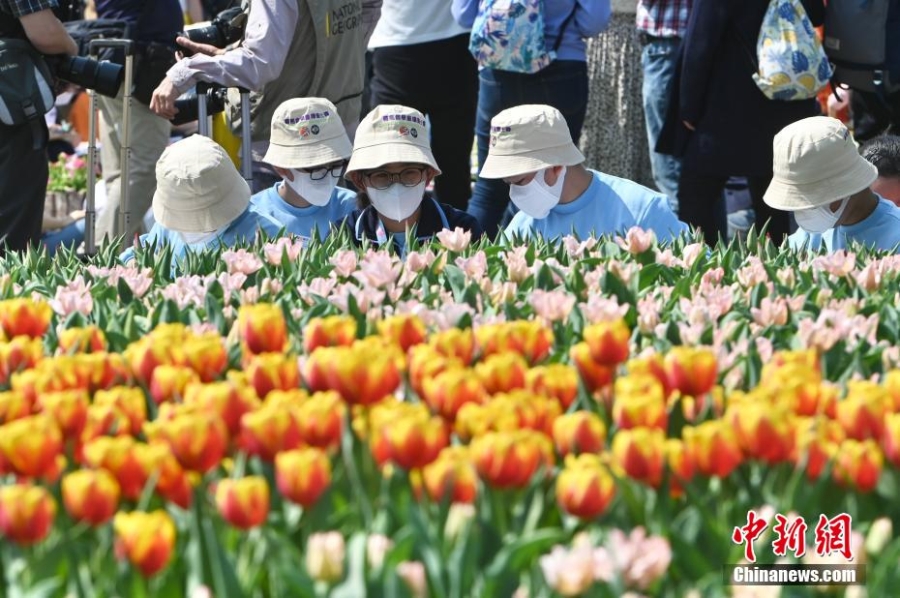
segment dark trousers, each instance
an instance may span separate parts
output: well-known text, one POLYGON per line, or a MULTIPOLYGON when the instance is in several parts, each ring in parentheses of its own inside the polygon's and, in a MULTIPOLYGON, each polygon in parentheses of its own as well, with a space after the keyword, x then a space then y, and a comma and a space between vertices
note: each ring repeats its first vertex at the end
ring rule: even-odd
MULTIPOLYGON (((476 131, 478 143, 479 171, 488 157, 491 121, 499 112, 512 107, 527 104, 544 104, 557 108, 566 119, 573 141, 578 144, 586 113, 588 94, 587 62, 557 60, 538 73, 528 74, 499 71, 488 68, 483 69, 480 74, 476 131)), ((501 180, 487 180, 479 177, 467 211, 478 220, 487 236, 493 239, 497 234, 506 209, 509 203, 509 186, 501 180)))
POLYGON ((44 142, 35 150, 32 127, 28 126, 0 126, 0 255, 4 254, 4 245, 11 250, 24 250, 30 244, 40 240, 49 167, 45 143, 47 136, 46 124, 40 118, 44 142))
POLYGON ((858 141, 866 141, 882 134, 888 134, 895 135, 900 134, 900 91, 884 97, 873 93, 853 90, 851 100, 851 107, 853 116, 854 136, 858 141))
MULTIPOLYGON (((703 233, 706 243, 712 246, 716 244, 720 236, 726 239, 727 225, 724 192, 729 177, 700 174, 684 168, 681 173, 678 192, 679 208, 679 218, 692 227, 699 227, 703 233)), ((763 197, 771 179, 770 177, 748 177, 749 189, 755 214, 755 226, 757 231, 761 230, 762 226, 768 223, 767 231, 775 245, 780 245, 784 237, 790 234, 790 217, 789 213, 771 208, 764 202, 763 197)))
POLYGON ((442 174, 435 180, 435 194, 439 201, 464 211, 471 195, 471 158, 473 145, 478 86, 477 65, 468 50, 469 35, 465 34, 447 39, 419 44, 377 48, 372 55, 373 77, 371 83, 371 107, 383 104, 400 104, 416 109, 428 116, 431 126, 431 148, 442 174))

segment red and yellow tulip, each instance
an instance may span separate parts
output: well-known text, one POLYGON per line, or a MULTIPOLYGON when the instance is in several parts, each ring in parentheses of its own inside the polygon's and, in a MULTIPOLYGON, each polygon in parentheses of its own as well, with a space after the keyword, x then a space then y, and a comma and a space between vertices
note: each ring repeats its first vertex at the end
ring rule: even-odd
POLYGON ((331 465, 327 455, 322 449, 310 447, 280 452, 275 459, 275 472, 277 485, 280 492, 287 499, 307 509, 315 504, 331 484, 331 465))
POLYGON ((598 364, 606 366, 614 366, 626 362, 629 356, 631 332, 623 319, 601 322, 585 327, 583 335, 584 341, 588 346, 592 360, 598 364))
POLYGON ((215 492, 215 501, 218 510, 223 519, 231 525, 239 529, 246 530, 261 525, 266 521, 269 510, 269 488, 265 478, 258 476, 250 476, 238 479, 224 479, 218 482, 215 492))
POLYGON ((577 456, 568 456, 556 482, 556 500, 561 509, 569 514, 585 520, 592 520, 605 513, 615 495, 616 489, 615 480, 607 467, 598 455, 585 454, 577 456))
POLYGON ((279 305, 261 303, 241 306, 238 315, 238 328, 242 346, 245 356, 273 352, 284 352, 288 345, 286 320, 283 312, 279 305))
POLYGON ((113 525, 115 533, 115 550, 120 559, 127 558, 141 573, 145 577, 152 577, 164 569, 170 560, 176 540, 176 529, 171 517, 164 511, 158 510, 149 513, 136 511, 129 513, 120 512, 115 517, 113 525))
POLYGON ((85 522, 92 526, 98 526, 110 520, 116 512, 119 504, 120 488, 114 476, 104 469, 92 470, 84 469, 75 471, 64 476, 61 482, 61 490, 63 503, 68 514, 74 521, 85 522))
POLYGON ((15 543, 22 545, 31 545, 39 542, 47 536, 53 524, 57 508, 55 501, 47 490, 43 487, 24 484, 15 484, 0 487, 0 535, 15 543))

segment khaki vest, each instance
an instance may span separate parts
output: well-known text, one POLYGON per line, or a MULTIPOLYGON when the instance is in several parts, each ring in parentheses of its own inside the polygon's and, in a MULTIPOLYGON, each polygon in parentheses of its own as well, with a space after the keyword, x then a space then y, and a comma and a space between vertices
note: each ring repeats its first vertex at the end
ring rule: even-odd
MULTIPOLYGON (((296 0, 300 9, 297 27, 280 75, 257 93, 250 93, 251 115, 251 137, 253 142, 269 141, 272 117, 278 105, 289 99, 300 97, 321 97, 331 100, 336 106, 345 126, 359 121, 364 84, 365 46, 361 0, 296 0)), ((229 89, 229 114, 233 130, 240 136, 240 102, 237 90, 229 89)))

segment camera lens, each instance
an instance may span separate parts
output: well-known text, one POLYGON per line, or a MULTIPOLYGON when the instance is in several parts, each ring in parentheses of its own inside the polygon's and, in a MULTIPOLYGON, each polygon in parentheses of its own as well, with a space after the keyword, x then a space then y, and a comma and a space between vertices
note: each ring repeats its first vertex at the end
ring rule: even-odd
MULTIPOLYGON (((227 42, 223 39, 222 34, 219 28, 216 24, 211 24, 207 26, 189 29, 183 32, 183 36, 198 44, 207 44, 218 48, 226 46, 227 42)), ((194 54, 191 50, 183 47, 180 49, 185 56, 190 56, 194 54)))
POLYGON ((124 78, 124 67, 110 62, 100 62, 84 57, 65 57, 57 66, 56 73, 58 77, 67 81, 86 88, 95 90, 99 94, 110 97, 117 97, 124 78))

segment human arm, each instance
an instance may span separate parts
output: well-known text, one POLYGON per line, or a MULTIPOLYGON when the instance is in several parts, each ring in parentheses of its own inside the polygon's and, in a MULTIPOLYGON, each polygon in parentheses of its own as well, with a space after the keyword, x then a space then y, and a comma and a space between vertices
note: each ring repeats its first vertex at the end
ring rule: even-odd
POLYGON ((574 23, 578 32, 585 38, 591 38, 596 36, 606 29, 609 23, 611 16, 611 7, 610 0, 576 0, 576 6, 574 18, 574 23))
POLYGON ((362 19, 364 31, 364 44, 368 47, 368 42, 372 35, 380 18, 382 10, 383 0, 362 0, 362 19))
POLYGON ((479 0, 453 0, 451 11, 454 18, 460 26, 467 28, 472 28, 477 15, 480 2, 479 0))
POLYGON ((682 73, 679 91, 681 117, 689 129, 693 130, 705 110, 706 95, 710 83, 709 79, 719 46, 723 38, 731 12, 731 0, 698 0, 693 7, 684 41, 684 55, 682 65, 682 73))
MULTIPOLYGON (((199 81, 212 82, 231 87, 240 87, 256 91, 280 75, 298 24, 299 12, 296 4, 277 0, 257 0, 253 4, 248 21, 244 39, 239 47, 226 51, 215 50, 216 55, 199 54, 181 60, 168 71, 166 77, 154 92, 150 107, 158 115, 171 119, 177 113, 174 107, 175 99, 199 81)), ((202 48, 195 45, 190 48, 212 53, 212 48, 202 48)), ((178 42, 188 46, 184 38, 179 38, 178 42)))
POLYGON ((43 54, 52 55, 64 54, 69 55, 78 55, 78 46, 61 23, 49 8, 28 14, 17 15, 28 39, 35 48, 43 54))
POLYGON ((279 76, 298 25, 299 11, 296 3, 273 0, 255 0, 252 5, 243 41, 238 47, 214 56, 197 55, 181 60, 167 72, 167 76, 182 94, 199 81, 213 82, 231 87, 240 87, 256 91, 279 76))

